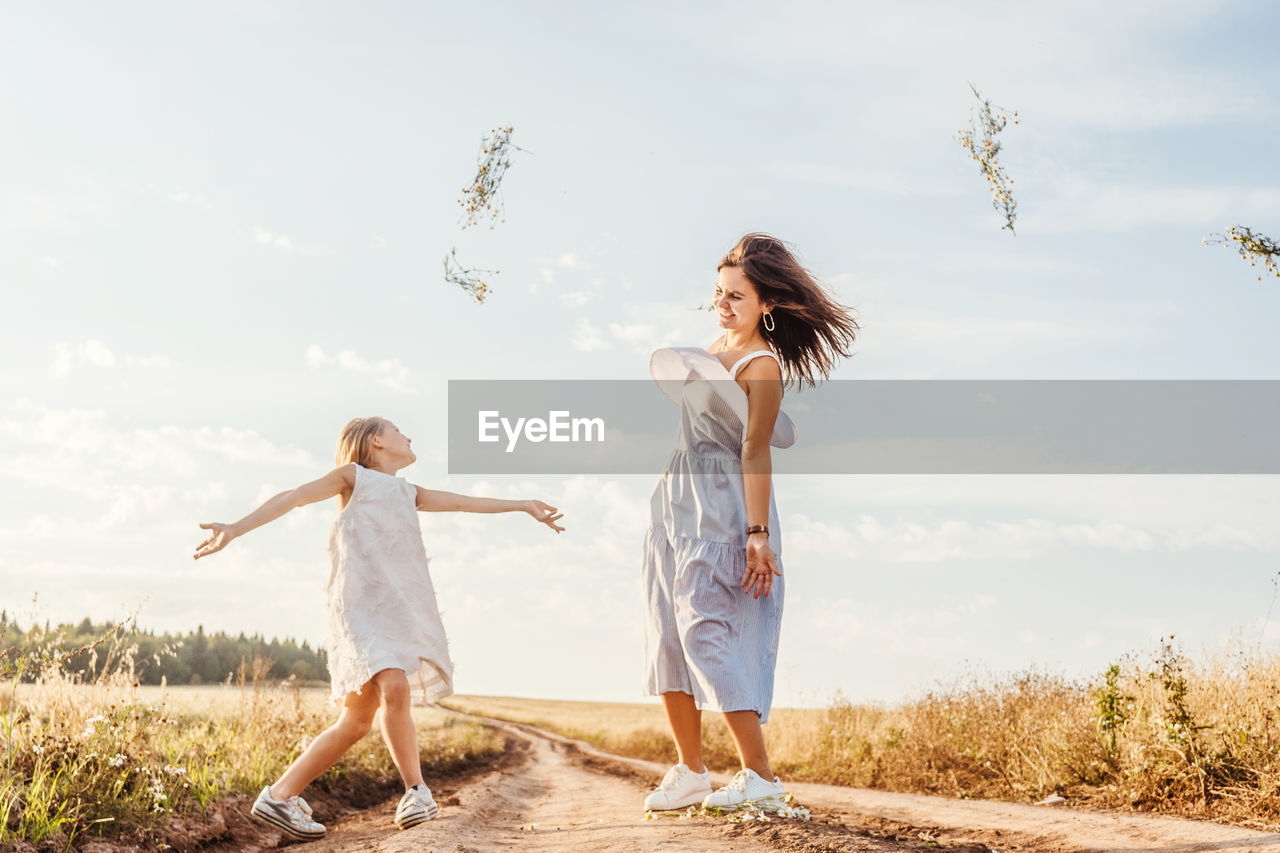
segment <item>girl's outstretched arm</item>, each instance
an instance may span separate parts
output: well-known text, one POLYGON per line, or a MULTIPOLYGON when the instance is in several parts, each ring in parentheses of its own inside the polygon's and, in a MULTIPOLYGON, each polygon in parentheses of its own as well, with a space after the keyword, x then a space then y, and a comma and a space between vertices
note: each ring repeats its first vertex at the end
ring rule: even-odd
POLYGON ((417 485, 417 507, 419 511, 434 512, 458 511, 480 513, 495 513, 517 511, 525 512, 538 521, 545 524, 558 533, 565 529, 554 523, 564 515, 558 512, 557 508, 539 500, 508 500, 468 496, 449 492, 425 489, 417 485))
POLYGON ((207 540, 201 543, 193 555, 195 559, 214 553, 222 549, 233 539, 278 518, 294 508, 353 491, 355 479, 355 464, 347 464, 335 469, 322 477, 293 489, 273 496, 256 509, 241 519, 231 524, 215 523, 200 523, 200 528, 213 531, 207 540))

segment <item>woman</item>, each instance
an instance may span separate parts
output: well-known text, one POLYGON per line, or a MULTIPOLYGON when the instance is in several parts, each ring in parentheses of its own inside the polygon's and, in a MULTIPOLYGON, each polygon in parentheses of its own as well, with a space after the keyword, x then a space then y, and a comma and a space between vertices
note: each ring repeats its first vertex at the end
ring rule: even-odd
POLYGON ((847 357, 858 326, 845 309, 832 300, 778 238, 749 233, 720 261, 713 305, 724 333, 710 348, 669 348, 655 352, 650 366, 663 391, 683 407, 679 439, 651 501, 652 523, 645 540, 643 578, 647 597, 646 694, 661 695, 679 759, 645 801, 645 809, 676 809, 699 803, 710 808, 736 808, 749 801, 765 809, 781 805, 784 789, 770 767, 761 728, 770 710, 783 595, 780 534, 771 486, 770 443, 783 448, 794 442, 794 427, 780 408, 784 382, 813 385, 829 376, 837 356, 847 357), (743 765, 730 784, 712 793, 701 749, 701 711, 722 711, 743 765))

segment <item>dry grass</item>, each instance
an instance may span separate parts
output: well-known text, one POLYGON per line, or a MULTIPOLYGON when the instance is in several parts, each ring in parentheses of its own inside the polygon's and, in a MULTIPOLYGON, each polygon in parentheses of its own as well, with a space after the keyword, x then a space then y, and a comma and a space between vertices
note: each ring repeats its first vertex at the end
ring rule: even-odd
MULTIPOLYGON (((453 696, 444 701, 445 706, 459 711, 533 725, 590 743, 610 752, 662 763, 674 763, 676 756, 662 708, 658 703, 604 703, 477 696, 453 696)), ((806 739, 819 729, 828 712, 822 710, 775 709, 765 730, 772 754, 781 755, 799 752, 806 739)), ((740 765, 728 731, 719 715, 707 714, 704 718, 704 759, 713 769, 732 771, 740 765)))
MULTIPOLYGON (((22 683, 15 676, 0 684, 0 841, 26 841, 61 848, 86 835, 128 836, 154 842, 169 816, 198 812, 215 800, 234 794, 254 794, 283 771, 314 737, 337 717, 326 691, 272 686, 246 666, 238 683, 219 687, 171 689, 133 686, 127 654, 112 674, 87 685, 55 666, 47 666, 33 683, 22 683)), ((422 758, 427 771, 448 772, 487 760, 502 751, 503 740, 490 730, 437 710, 415 709, 422 758)), ((379 781, 396 773, 376 729, 316 782, 332 790, 379 781)))
MULTIPOLYGON (((1033 802, 1056 792, 1078 802, 1227 821, 1269 830, 1280 828, 1280 657, 1242 648, 1192 662, 1168 641, 1147 656, 1129 656, 1095 679, 1080 682, 1034 669, 1007 676, 977 675, 939 686, 893 708, 837 702, 825 710, 775 710, 765 732, 775 769, 786 779, 955 796, 1033 802)), ((467 696, 449 700, 456 709, 537 725, 590 742, 609 751, 669 764, 675 757, 660 705, 565 702, 467 696)), ((706 761, 715 770, 732 771, 739 763, 719 715, 709 715, 705 729, 706 761)))

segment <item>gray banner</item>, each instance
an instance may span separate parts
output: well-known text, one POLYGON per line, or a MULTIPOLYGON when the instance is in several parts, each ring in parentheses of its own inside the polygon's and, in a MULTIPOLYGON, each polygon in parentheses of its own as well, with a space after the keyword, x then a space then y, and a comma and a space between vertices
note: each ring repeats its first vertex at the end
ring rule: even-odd
MULTIPOLYGON (((1071 380, 853 380, 827 382, 815 389, 785 394, 782 406, 795 425, 795 445, 772 451, 774 472, 792 474, 1280 474, 1280 380, 1075 381, 1071 380)), ((657 474, 663 469, 681 427, 682 409, 651 380, 451 380, 448 384, 448 462, 450 475, 525 474, 657 474)), ((684 400, 706 399, 707 393, 688 393, 712 383, 727 401, 742 390, 731 380, 691 380, 684 385, 684 400)))

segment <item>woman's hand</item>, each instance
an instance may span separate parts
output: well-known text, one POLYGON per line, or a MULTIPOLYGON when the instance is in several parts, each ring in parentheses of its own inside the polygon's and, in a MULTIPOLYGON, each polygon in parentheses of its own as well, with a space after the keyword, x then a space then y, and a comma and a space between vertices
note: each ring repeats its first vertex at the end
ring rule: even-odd
POLYGON ((766 533, 754 533, 749 535, 746 550, 747 567, 740 585, 746 593, 754 593, 753 597, 758 599, 762 595, 768 598, 773 582, 773 576, 782 574, 772 550, 769 545, 766 533))
POLYGON ((547 525, 557 533, 561 532, 565 529, 554 522, 563 517, 563 513, 558 513, 556 508, 538 500, 530 500, 525 503, 524 510, 536 520, 547 525))
POLYGON ((209 538, 200 544, 193 556, 194 560, 209 555, 221 550, 231 541, 239 535, 234 525, 218 523, 200 523, 199 528, 213 531, 209 538))

